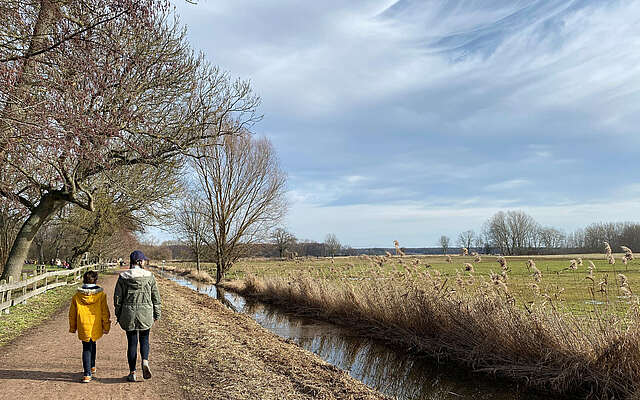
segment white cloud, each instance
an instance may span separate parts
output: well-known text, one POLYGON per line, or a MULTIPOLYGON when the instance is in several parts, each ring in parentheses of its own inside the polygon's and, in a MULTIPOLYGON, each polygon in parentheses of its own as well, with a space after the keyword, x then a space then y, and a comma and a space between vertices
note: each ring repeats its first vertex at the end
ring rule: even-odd
POLYGON ((515 189, 532 183, 526 179, 513 179, 488 185, 484 187, 484 191, 506 191, 515 189))

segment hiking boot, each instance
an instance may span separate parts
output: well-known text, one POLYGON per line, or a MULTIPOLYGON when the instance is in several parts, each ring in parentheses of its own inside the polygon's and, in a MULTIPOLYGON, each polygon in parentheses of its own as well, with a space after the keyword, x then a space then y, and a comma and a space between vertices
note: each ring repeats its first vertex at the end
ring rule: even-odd
POLYGON ((92 378, 91 376, 83 376, 82 380, 80 381, 83 383, 87 383, 91 382, 92 378))
POLYGON ((145 380, 150 379, 151 379, 152 375, 150 370, 148 360, 143 360, 142 371, 143 369, 143 377, 145 380))
POLYGON ((96 367, 92 367, 91 369, 91 373, 93 377, 94 376, 96 372, 96 367))
POLYGON ((131 372, 127 377, 127 381, 130 382, 136 382, 136 376, 135 372, 131 372))

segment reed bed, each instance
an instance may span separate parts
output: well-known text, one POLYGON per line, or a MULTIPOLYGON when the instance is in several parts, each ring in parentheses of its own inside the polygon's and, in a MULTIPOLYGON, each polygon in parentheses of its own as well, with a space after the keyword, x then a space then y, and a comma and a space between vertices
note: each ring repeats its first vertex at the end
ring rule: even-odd
POLYGON ((366 278, 325 279, 302 272, 289 276, 257 277, 249 274, 243 280, 223 284, 225 288, 262 301, 276 304, 298 314, 321 319, 357 330, 361 334, 407 348, 418 353, 470 367, 475 371, 515 380, 529 387, 560 395, 577 395, 592 399, 614 399, 637 398, 636 386, 640 379, 640 318, 638 298, 633 295, 624 277, 618 277, 621 286, 629 290, 627 311, 622 314, 607 303, 597 305, 595 287, 606 291, 611 282, 592 284, 593 305, 590 314, 578 315, 563 310, 560 293, 543 293, 538 286, 543 275, 533 261, 528 262, 535 301, 521 301, 510 291, 509 270, 506 260, 498 259, 502 271, 486 276, 476 276, 470 271, 444 276, 436 270, 409 266, 393 270, 390 274, 378 272, 374 264, 366 278))

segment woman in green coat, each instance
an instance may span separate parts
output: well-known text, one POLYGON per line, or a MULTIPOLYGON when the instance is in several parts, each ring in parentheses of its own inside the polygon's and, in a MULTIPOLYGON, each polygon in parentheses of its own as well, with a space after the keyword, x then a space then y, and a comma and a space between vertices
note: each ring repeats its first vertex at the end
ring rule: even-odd
POLYGON ((141 251, 137 250, 130 254, 130 269, 121 273, 117 282, 114 295, 115 316, 122 329, 126 331, 128 343, 128 349, 127 353, 130 372, 127 381, 136 382, 137 347, 139 342, 142 361, 143 379, 151 379, 151 372, 149 366, 149 333, 154 322, 160 318, 161 312, 161 300, 154 275, 149 271, 142 268, 147 259, 141 251))

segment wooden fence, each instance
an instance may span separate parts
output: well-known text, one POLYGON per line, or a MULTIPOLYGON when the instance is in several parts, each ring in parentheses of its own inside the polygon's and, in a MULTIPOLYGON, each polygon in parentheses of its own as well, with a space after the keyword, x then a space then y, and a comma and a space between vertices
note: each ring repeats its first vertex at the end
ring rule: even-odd
POLYGON ((86 265, 70 270, 62 270, 47 272, 45 266, 36 266, 35 276, 30 277, 25 273, 22 274, 22 279, 16 282, 10 277, 8 283, 3 280, 0 283, 0 313, 9 313, 10 307, 20 304, 26 303, 26 300, 43 293, 51 289, 69 284, 74 284, 81 278, 85 271, 90 270, 104 271, 117 265, 118 264, 94 264, 86 265))

